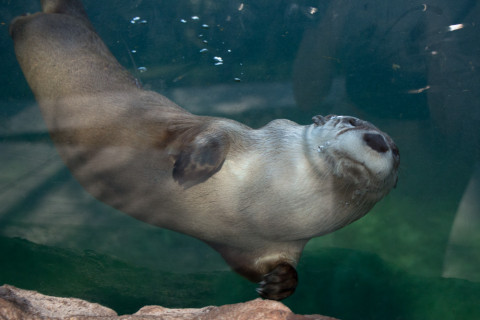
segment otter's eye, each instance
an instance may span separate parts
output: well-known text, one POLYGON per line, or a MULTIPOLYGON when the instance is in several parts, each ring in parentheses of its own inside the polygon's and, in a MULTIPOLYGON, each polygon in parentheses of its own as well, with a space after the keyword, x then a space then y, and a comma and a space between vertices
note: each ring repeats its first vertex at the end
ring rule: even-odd
POLYGON ((360 124, 359 120, 357 118, 351 117, 342 117, 341 122, 341 123, 351 125, 349 126, 356 127, 360 125, 360 124))

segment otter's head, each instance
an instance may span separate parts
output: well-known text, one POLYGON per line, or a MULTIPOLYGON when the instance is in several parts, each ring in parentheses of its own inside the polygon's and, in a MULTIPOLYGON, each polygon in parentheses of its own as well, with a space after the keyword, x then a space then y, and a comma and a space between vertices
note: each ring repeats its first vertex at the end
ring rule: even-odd
POLYGON ((313 119, 314 123, 309 129, 308 138, 311 158, 322 174, 333 174, 343 184, 353 184, 361 186, 360 190, 374 193, 381 198, 395 186, 397 181, 397 172, 399 164, 399 150, 390 137, 368 122, 349 116, 342 116, 330 115, 325 117, 316 115, 313 119))

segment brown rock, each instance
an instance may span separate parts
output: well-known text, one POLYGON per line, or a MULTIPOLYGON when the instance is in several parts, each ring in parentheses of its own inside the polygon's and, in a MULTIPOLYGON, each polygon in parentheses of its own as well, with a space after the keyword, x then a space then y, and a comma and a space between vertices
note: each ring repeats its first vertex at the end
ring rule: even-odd
MULTIPOLYGON (((20 289, 9 285, 0 286, 0 301, 10 303, 15 309, 18 315, 25 314, 29 316, 36 316, 42 318, 64 318, 78 316, 117 316, 116 312, 108 308, 95 303, 90 303, 81 299, 71 298, 62 298, 43 295, 38 292, 20 289)), ((24 319, 24 317, 14 317, 11 319, 24 319)), ((7 307, 7 311, 14 311, 9 309, 7 307)), ((4 316, 9 320, 11 318, 4 316)))
MULTIPOLYGON (((0 319, 27 319, 28 314, 24 312, 13 303, 6 300, 0 298, 0 319)), ((30 319, 35 320, 40 318, 35 317, 31 315, 30 319)))
POLYGON ((179 319, 227 319, 250 320, 259 320, 270 319, 274 320, 281 319, 287 319, 289 315, 293 314, 289 308, 279 302, 268 300, 257 299, 248 302, 222 306, 218 307, 210 306, 199 309, 170 309, 154 306, 146 306, 139 310, 135 315, 153 315, 161 317, 162 320, 179 319))
POLYGON ((185 320, 189 319, 202 320, 308 320, 316 319, 321 320, 336 320, 332 318, 318 315, 295 315, 290 309, 280 302, 268 300, 257 299, 243 303, 222 306, 218 307, 212 306, 201 308, 170 309, 159 306, 145 306, 133 315, 118 316, 115 311, 97 304, 74 298, 62 298, 43 295, 34 291, 23 290, 8 285, 0 286, 0 319, 17 320, 55 319, 110 320, 148 320, 185 320))

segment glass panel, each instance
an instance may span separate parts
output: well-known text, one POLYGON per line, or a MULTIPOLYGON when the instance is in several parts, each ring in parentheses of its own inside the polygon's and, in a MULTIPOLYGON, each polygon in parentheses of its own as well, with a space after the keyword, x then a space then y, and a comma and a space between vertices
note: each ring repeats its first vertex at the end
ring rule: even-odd
MULTIPOLYGON (((343 319, 480 319, 480 86, 479 68, 480 60, 480 5, 475 0, 436 0, 426 4, 416 1, 343 0, 333 1, 233 1, 189 0, 83 1, 92 25, 116 58, 137 80, 138 86, 158 92, 194 114, 230 118, 257 129, 276 119, 287 119, 309 126, 314 115, 342 114, 357 117, 372 123, 393 138, 401 153, 398 184, 369 214, 347 227, 309 241, 297 266, 299 285, 295 293, 283 302, 296 313, 307 314, 319 313, 343 319)), ((23 13, 40 11, 40 4, 24 0, 0 2, 0 26, 3 30, 0 124, 0 282, 53 295, 73 296, 105 304, 120 313, 132 313, 148 303, 172 307, 196 307, 240 302, 256 298, 255 285, 233 272, 218 252, 203 242, 189 236, 141 222, 95 199, 74 177, 57 152, 39 108, 15 57, 12 40, 7 37, 10 20, 23 13)), ((232 202, 243 197, 239 190, 232 202)))

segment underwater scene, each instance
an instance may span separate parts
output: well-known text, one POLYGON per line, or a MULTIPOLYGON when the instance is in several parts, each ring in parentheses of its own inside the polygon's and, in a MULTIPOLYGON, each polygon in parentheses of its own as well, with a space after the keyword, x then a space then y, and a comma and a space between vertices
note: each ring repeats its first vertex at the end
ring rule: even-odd
MULTIPOLYGON (((299 282, 294 294, 281 301, 297 314, 321 314, 342 319, 480 319, 480 3, 474 0, 391 1, 369 0, 234 1, 192 0, 82 0, 92 26, 118 61, 135 77, 138 86, 162 94, 193 114, 232 119, 256 129, 276 119, 287 119, 302 125, 312 125, 314 115, 347 115, 366 120, 390 136, 398 148, 401 157, 396 186, 362 218, 334 232, 314 238, 307 243, 296 268, 299 282)), ((145 305, 185 308, 238 303, 257 298, 256 285, 235 272, 215 249, 191 236, 142 222, 98 200, 84 189, 60 157, 38 105, 18 63, 9 31, 10 22, 19 15, 41 11, 40 0, 0 0, 0 33, 2 69, 0 83, 0 285, 7 284, 49 295, 79 298, 102 304, 121 314, 132 314, 145 305)), ((284 185, 296 183, 285 178, 284 185)), ((283 153, 274 157, 293 156, 283 153)))

